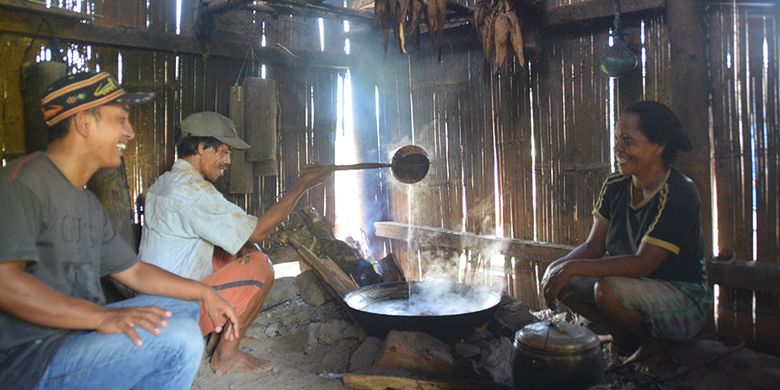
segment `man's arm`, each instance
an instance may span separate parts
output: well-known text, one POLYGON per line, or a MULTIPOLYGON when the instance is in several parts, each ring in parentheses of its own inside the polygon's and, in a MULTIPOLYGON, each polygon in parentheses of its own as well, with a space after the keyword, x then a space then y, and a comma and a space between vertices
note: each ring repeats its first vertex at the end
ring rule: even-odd
POLYGON ((302 195, 311 187, 324 181, 333 171, 326 167, 321 167, 319 170, 302 176, 292 189, 264 214, 258 218, 257 224, 248 241, 257 242, 262 241, 270 235, 278 225, 282 223, 289 215, 302 195))
POLYGON ((178 276, 146 262, 140 261, 122 272, 112 274, 111 277, 133 289, 144 294, 164 296, 175 298, 202 302, 205 310, 214 324, 216 333, 222 332, 224 326, 229 325, 224 335, 225 339, 231 340, 238 337, 239 333, 238 324, 238 316, 233 307, 210 287, 199 282, 178 276))
POLYGON ((139 326, 154 334, 159 334, 159 329, 166 326, 165 317, 170 317, 170 313, 158 307, 142 307, 115 309, 102 307, 86 300, 69 296, 54 290, 25 271, 26 259, 0 263, 0 309, 16 317, 37 325, 62 329, 78 329, 89 330, 94 329, 102 333, 113 333, 124 332, 137 346, 142 344, 133 327, 139 326))

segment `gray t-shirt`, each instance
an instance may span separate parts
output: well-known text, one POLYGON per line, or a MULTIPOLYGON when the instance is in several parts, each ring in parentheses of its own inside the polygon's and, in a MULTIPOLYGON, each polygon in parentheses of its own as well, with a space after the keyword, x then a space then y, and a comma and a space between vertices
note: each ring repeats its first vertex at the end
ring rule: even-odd
MULTIPOLYGON (((0 262, 23 260, 28 261, 25 271, 61 293, 103 305, 105 300, 99 279, 104 276, 126 270, 138 260, 134 251, 115 231, 107 215, 94 194, 86 190, 73 187, 61 172, 44 153, 34 153, 15 161, 0 171, 0 262)), ((0 311, 0 388, 30 388, 35 386, 49 362, 69 333, 59 329, 37 326, 0 311)))

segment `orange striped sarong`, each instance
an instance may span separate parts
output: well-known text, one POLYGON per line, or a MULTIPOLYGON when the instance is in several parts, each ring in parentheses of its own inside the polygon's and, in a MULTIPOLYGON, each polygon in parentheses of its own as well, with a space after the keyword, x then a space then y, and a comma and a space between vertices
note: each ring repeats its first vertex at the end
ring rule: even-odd
MULTIPOLYGON (((273 268, 268 256, 261 252, 254 252, 240 258, 229 254, 220 248, 215 248, 213 259, 213 266, 214 272, 201 281, 213 288, 234 307, 239 317, 245 313, 250 302, 255 295, 261 292, 263 288, 271 288, 264 285, 263 280, 267 280, 273 272, 273 268)), ((201 312, 199 324, 203 335, 214 332, 215 327, 201 305, 201 312)))

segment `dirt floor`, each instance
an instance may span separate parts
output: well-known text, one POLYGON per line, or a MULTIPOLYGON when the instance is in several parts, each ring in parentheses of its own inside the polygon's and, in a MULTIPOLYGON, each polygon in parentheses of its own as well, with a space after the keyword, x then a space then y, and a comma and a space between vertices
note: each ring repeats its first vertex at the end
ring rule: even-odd
MULTIPOLYGON (((359 325, 353 324, 340 304, 332 300, 316 308, 304 302, 298 289, 294 275, 298 272, 296 268, 277 268, 277 278, 264 310, 247 331, 249 338, 241 347, 253 355, 274 361, 277 365, 271 372, 260 374, 243 374, 231 373, 220 375, 213 373, 205 359, 194 384, 193 389, 264 389, 287 390, 314 389, 321 390, 344 389, 341 379, 344 373, 370 369, 381 341, 367 336, 359 325)), ((653 375, 642 374, 632 366, 608 370, 602 389, 666 388, 721 389, 780 389, 780 359, 744 348, 737 339, 716 339, 712 337, 703 337, 691 342, 675 346, 653 375)), ((481 349, 493 371, 489 374, 505 388, 510 382, 511 343, 507 337, 493 337, 483 330, 491 339, 483 340, 481 349)), ((604 346, 605 366, 610 367, 620 363, 622 359, 612 352, 608 344, 604 346)), ((550 313, 533 313, 543 319, 549 319, 550 313)))
POLYGON ((263 310, 246 333, 247 337, 241 348, 255 356, 275 361, 276 367, 270 372, 258 374, 227 373, 219 376, 213 372, 205 358, 192 389, 273 389, 282 390, 315 389, 321 390, 344 389, 339 376, 332 374, 346 372, 351 354, 366 336, 357 325, 350 325, 345 314, 338 303, 332 301, 318 307, 310 306, 303 301, 297 288, 295 277, 300 271, 296 263, 275 264, 276 280, 263 310))
POLYGON ((270 372, 262 374, 243 374, 229 373, 219 376, 213 373, 205 360, 193 388, 200 389, 275 389, 282 390, 305 389, 343 389, 340 379, 329 375, 346 371, 351 353, 359 344, 360 337, 365 337, 357 326, 350 326, 346 321, 339 319, 343 316, 337 303, 330 302, 318 308, 314 308, 304 303, 299 296, 292 300, 281 304, 260 315, 247 332, 252 339, 241 347, 255 356, 276 361, 276 367, 270 372), (321 327, 329 327, 323 332, 321 327))

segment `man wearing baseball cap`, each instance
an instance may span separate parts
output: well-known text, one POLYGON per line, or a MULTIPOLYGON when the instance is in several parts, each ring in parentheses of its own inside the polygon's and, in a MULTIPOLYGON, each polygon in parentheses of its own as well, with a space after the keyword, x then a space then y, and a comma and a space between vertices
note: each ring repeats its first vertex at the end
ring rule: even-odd
MULTIPOLYGON (((249 214, 226 199, 212 184, 223 174, 230 161, 231 149, 247 149, 251 147, 237 136, 233 121, 215 112, 200 112, 187 116, 180 124, 181 136, 176 148, 179 160, 150 187, 146 195, 145 218, 140 247, 141 256, 156 265, 178 275, 200 281, 213 287, 235 307, 239 315, 242 332, 254 321, 274 280, 273 268, 267 256, 256 249, 252 243, 262 241, 288 216, 300 197, 311 187, 323 181, 332 172, 327 168, 302 176, 293 188, 263 215, 258 218, 249 214)), ((240 339, 228 340, 222 339, 211 357, 211 366, 215 371, 264 372, 274 367, 272 362, 249 355, 239 350, 240 339)), ((216 324, 202 316, 200 324, 203 335, 214 332, 216 324)))
POLYGON ((129 245, 118 236, 95 195, 84 188, 97 169, 119 166, 123 152, 135 133, 128 119, 128 104, 149 101, 151 94, 128 94, 109 73, 84 72, 62 78, 47 87, 41 106, 51 136, 46 151, 29 154, 0 170, 0 327, 0 388, 164 388, 189 389, 199 366, 203 345, 197 325, 200 301, 208 316, 229 340, 238 337, 238 318, 233 308, 209 286, 175 275, 140 260, 129 245), (106 306, 99 278, 109 276, 145 295, 106 306))

